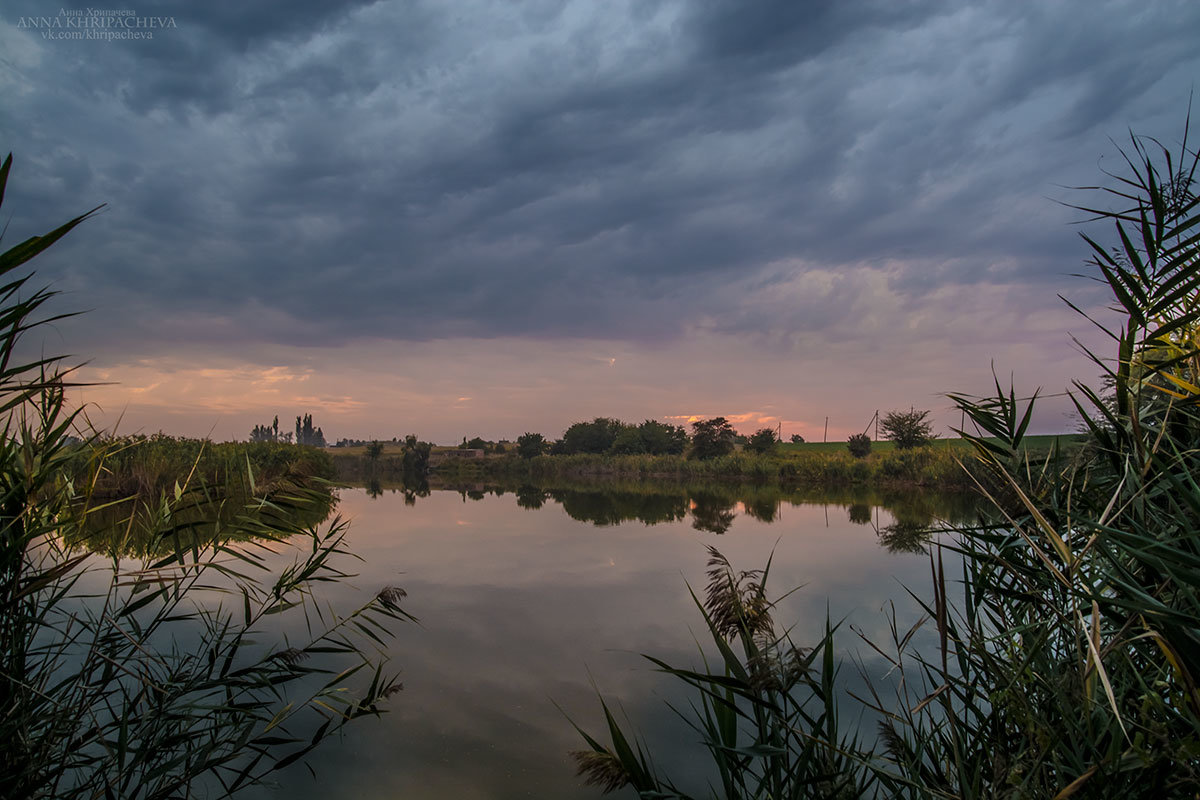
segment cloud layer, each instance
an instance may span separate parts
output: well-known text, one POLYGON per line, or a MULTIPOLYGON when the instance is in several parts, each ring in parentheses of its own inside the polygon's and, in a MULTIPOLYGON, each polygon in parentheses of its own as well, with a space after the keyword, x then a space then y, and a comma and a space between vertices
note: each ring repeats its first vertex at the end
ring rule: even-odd
MULTIPOLYGON (((1199 69, 1200 7, 1193 3, 726 2, 527 3, 261 3, 235 12, 216 4, 139 4, 137 14, 170 16, 176 24, 145 42, 50 41, 21 17, 58 12, 17 3, 0 22, 0 140, 17 158, 6 204, 13 239, 36 233, 103 201, 109 209, 43 259, 43 275, 94 312, 62 334, 103 366, 195 356, 213 364, 235 352, 239 363, 300 368, 305 349, 351 353, 366 342, 425 348, 438 341, 503 342, 532 354, 551 341, 599 342, 651 353, 713 335, 731 340, 720 350, 765 349, 779 359, 907 346, 912 363, 932 361, 931 332, 991 341, 999 351, 1044 325, 1063 290, 1093 306, 1101 297, 1072 279, 1083 253, 1067 224, 1080 216, 1054 201, 1077 199, 1062 186, 1095 183, 1116 160, 1109 140, 1132 128, 1174 140, 1199 69), (1009 328, 982 329, 945 303, 977 305, 986 298, 1009 328)), ((894 361, 885 383, 904 380, 894 361)))

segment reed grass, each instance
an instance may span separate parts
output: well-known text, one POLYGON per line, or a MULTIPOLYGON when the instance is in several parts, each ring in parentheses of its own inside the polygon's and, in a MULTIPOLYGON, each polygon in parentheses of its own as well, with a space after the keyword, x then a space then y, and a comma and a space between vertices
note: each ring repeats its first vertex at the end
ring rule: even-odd
MULTIPOLYGON (((719 783, 713 795, 731 798, 784 798, 797 797, 858 798, 871 788, 871 777, 856 759, 860 747, 856 736, 843 730, 837 710, 837 667, 832 644, 836 627, 827 623, 824 635, 814 646, 802 647, 776 625, 766 590, 770 561, 763 570, 737 571, 716 548, 710 548, 708 582, 703 600, 691 592, 716 655, 699 669, 678 668, 651 656, 645 657, 661 671, 687 684, 695 693, 690 708, 675 710, 694 732, 715 768, 719 783)), ((690 796, 668 776, 660 774, 648 749, 623 730, 602 698, 608 745, 575 726, 589 747, 571 753, 584 782, 608 792, 628 786, 645 798, 682 798, 690 796)))
MULTIPOLYGON (((7 798, 157 798, 228 796, 295 762, 352 720, 379 713, 401 684, 385 670, 381 646, 396 623, 408 619, 398 587, 383 587, 358 608, 340 615, 313 600, 320 583, 346 579, 345 522, 304 525, 303 514, 328 512, 328 492, 299 481, 278 482, 264 492, 250 454, 235 478, 235 457, 215 447, 189 461, 188 444, 162 438, 133 443, 106 440, 83 429, 82 414, 65 406, 73 372, 56 357, 22 358, 21 338, 51 320, 44 308, 55 292, 30 287, 32 272, 13 278, 13 273, 86 219, 86 214, 0 253, 0 454, 0 742, 0 793, 7 798), (113 495, 134 491, 146 510, 105 534, 114 540, 136 536, 147 542, 144 559, 127 560, 122 546, 101 557, 77 546, 96 532, 113 495), (280 642, 280 621, 296 617, 304 636, 280 642), (291 564, 271 566, 296 542, 291 564), (218 505, 233 513, 197 520, 218 505), (236 481, 245 481, 249 493, 228 491, 236 481), (207 474, 214 457, 224 472, 207 474)), ((12 159, 0 165, 0 203, 12 159)))
POLYGON ((93 495, 96 499, 135 498, 144 502, 155 502, 165 494, 173 492, 175 483, 188 477, 211 487, 223 486, 230 491, 251 492, 247 467, 253 472, 255 481, 254 491, 261 494, 278 481, 318 485, 312 479, 332 480, 335 476, 333 461, 327 453, 315 447, 268 442, 235 442, 215 443, 210 440, 171 436, 159 433, 154 435, 112 436, 93 438, 87 447, 82 446, 77 449, 81 469, 97 456, 101 459, 100 470, 94 477, 93 495))
POLYGON ((63 533, 66 545, 114 555, 143 559, 161 556, 178 543, 158 536, 156 523, 165 504, 170 504, 172 525, 180 542, 205 541, 219 533, 230 540, 248 538, 249 532, 238 533, 231 525, 242 515, 275 513, 270 501, 302 491, 308 499, 303 505, 288 505, 296 527, 304 528, 319 524, 329 516, 336 502, 332 489, 333 468, 330 459, 316 448, 264 442, 222 443, 157 434, 153 436, 96 436, 75 446, 66 469, 77 491, 74 502, 87 509, 82 526, 63 533))
MULTIPOLYGON (((787 658, 764 660, 758 650, 734 651, 712 606, 701 609, 721 659, 694 671, 654 662, 695 689, 695 704, 684 712, 722 778, 710 796, 729 798, 830 797, 844 786, 856 796, 905 798, 1195 798, 1200 784, 1200 471, 1200 204, 1194 188, 1200 157, 1188 145, 1186 133, 1177 151, 1136 135, 1122 154, 1127 169, 1104 194, 1118 209, 1084 209, 1112 227, 1114 249, 1085 234, 1095 269, 1110 288, 1121 322, 1105 329, 1115 346, 1115 356, 1088 355, 1113 389, 1110 394, 1076 383, 1075 403, 1088 428, 1088 443, 1071 457, 1055 450, 1036 460, 1023 445, 1036 400, 1024 404, 998 383, 991 397, 951 396, 973 425, 962 433, 979 457, 971 476, 990 503, 983 526, 962 529, 930 555, 932 599, 912 594, 923 616, 909 629, 892 622, 890 642, 862 641, 897 676, 894 693, 873 686, 866 697, 842 697, 811 676, 793 684, 787 658), (847 704, 875 711, 883 720, 874 746, 864 746, 828 725, 847 704), (813 762, 829 764, 820 777, 840 781, 835 788, 808 779, 780 782, 783 775, 813 776, 813 762), (778 710, 815 702, 810 718, 781 717, 778 710), (961 582, 947 579, 949 559, 961 560, 961 582), (935 646, 916 648, 922 627, 935 634, 935 646), (768 679, 752 680, 755 666, 766 663, 768 679), (799 731, 796 749, 779 745, 799 731), (787 698, 772 693, 773 685, 787 686, 787 698)), ((584 734, 589 750, 577 758, 582 777, 608 790, 632 786, 642 797, 688 797, 667 777, 653 771, 653 747, 620 729, 605 706, 608 742, 584 734)), ((831 626, 806 654, 809 671, 821 654, 820 682, 834 668, 831 626)), ((726 594, 734 620, 750 620, 763 601, 726 594)), ((784 641, 778 628, 749 630, 748 621, 733 633, 740 640, 784 641)))

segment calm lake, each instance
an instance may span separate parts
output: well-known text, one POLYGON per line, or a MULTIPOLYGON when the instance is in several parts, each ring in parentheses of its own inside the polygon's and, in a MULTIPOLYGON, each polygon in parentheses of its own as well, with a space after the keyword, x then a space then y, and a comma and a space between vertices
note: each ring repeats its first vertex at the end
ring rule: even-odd
POLYGON ((352 521, 348 545, 364 561, 347 567, 359 577, 326 593, 336 608, 349 609, 386 584, 407 589, 406 607, 421 623, 401 626, 389 650, 405 685, 382 718, 353 724, 343 739, 326 741, 309 759, 317 779, 301 764, 287 769, 274 787, 257 795, 302 798, 599 798, 576 778, 569 753, 583 744, 556 704, 593 735, 603 731, 596 689, 618 704, 650 742, 658 764, 677 777, 693 771, 697 786, 704 785, 704 760, 693 736, 663 701, 687 701, 678 683, 656 672, 638 653, 652 654, 678 666, 700 665, 697 644, 708 636, 686 585, 703 593, 708 546, 718 547, 737 569, 761 568, 775 552, 769 583, 773 597, 803 585, 781 604, 775 619, 795 626, 796 641, 818 637, 827 616, 846 621, 837 650, 858 655, 860 666, 845 661, 842 678, 850 685, 886 670, 848 625, 879 641, 888 641, 888 618, 881 610, 892 600, 905 626, 919 618, 903 587, 927 596, 930 562, 921 545, 922 527, 939 518, 962 522, 973 514, 970 499, 930 495, 780 494, 777 490, 630 486, 606 489, 433 490, 423 497, 379 487, 341 490, 337 512, 352 521))

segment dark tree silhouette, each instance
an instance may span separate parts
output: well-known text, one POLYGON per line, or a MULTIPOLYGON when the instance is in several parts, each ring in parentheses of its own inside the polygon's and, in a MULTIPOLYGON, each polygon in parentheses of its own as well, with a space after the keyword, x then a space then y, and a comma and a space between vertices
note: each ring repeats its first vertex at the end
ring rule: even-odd
POLYGON ((736 433, 732 425, 722 416, 706 420, 698 421, 692 424, 693 429, 691 457, 695 459, 707 459, 722 456, 733 452, 736 433))

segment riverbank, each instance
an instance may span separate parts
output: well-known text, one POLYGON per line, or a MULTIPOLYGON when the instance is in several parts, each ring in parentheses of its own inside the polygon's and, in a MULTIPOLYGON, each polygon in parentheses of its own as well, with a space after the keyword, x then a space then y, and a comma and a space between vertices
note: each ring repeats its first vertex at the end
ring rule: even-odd
MULTIPOLYGON (((853 486, 883 489, 934 488, 944 491, 968 491, 976 487, 971 471, 975 452, 951 439, 920 448, 879 447, 864 458, 853 457, 843 445, 780 445, 775 453, 762 455, 740 452, 701 461, 674 455, 541 455, 528 459, 509 453, 470 458, 446 458, 431 470, 431 478, 444 483, 514 482, 541 483, 551 480, 619 480, 720 481, 788 486, 831 487, 853 486)), ((330 450, 338 480, 359 481, 371 475, 383 480, 400 476, 400 459, 386 451, 373 462, 360 452, 330 450)), ((1031 460, 1042 460, 1056 441, 1065 449, 1076 446, 1077 436, 1045 437, 1027 452, 1031 460)))

